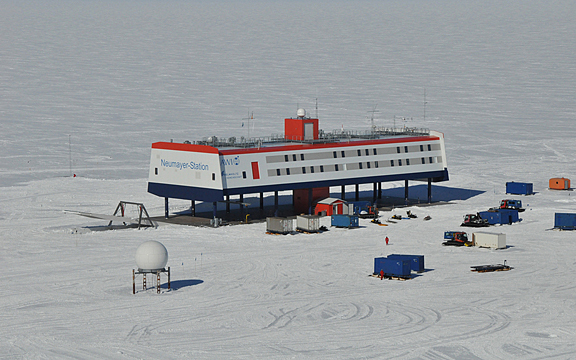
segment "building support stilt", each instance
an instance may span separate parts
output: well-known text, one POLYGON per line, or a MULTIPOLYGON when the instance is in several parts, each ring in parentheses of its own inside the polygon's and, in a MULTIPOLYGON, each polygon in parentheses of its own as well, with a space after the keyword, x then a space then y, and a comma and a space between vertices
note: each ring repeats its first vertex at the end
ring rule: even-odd
POLYGON ((408 180, 405 180, 405 205, 408 205, 409 190, 408 189, 408 180))
POLYGON ((313 188, 309 188, 308 191, 308 214, 311 215, 312 213, 313 188))
POLYGON ((274 216, 277 217, 278 215, 278 191, 274 191, 274 216))

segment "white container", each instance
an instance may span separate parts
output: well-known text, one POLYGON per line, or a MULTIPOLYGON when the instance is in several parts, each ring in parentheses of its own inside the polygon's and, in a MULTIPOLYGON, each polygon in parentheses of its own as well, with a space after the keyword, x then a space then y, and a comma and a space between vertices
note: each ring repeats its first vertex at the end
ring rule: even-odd
POLYGON ((320 216, 312 215, 298 215, 296 219, 297 219, 297 230, 309 232, 318 232, 320 228, 320 216))
POLYGON ((267 217, 267 232, 275 233, 280 234, 290 234, 293 230, 293 219, 274 217, 267 217))
POLYGON ((472 238, 475 246, 479 247, 483 247, 499 249, 506 249, 506 235, 501 233, 476 232, 472 234, 472 238))

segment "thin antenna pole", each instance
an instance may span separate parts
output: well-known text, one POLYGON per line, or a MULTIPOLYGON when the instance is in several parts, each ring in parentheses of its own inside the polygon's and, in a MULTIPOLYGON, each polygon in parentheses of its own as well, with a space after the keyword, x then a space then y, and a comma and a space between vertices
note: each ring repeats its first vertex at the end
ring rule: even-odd
POLYGON ((70 177, 72 177, 72 161, 71 144, 71 136, 69 133, 69 165, 70 177))
POLYGON ((316 118, 317 119, 319 118, 318 111, 318 98, 316 98, 315 101, 316 118))
POLYGON ((426 98, 426 88, 424 88, 424 105, 423 103, 424 111, 424 122, 426 118, 426 103, 427 105, 426 98))

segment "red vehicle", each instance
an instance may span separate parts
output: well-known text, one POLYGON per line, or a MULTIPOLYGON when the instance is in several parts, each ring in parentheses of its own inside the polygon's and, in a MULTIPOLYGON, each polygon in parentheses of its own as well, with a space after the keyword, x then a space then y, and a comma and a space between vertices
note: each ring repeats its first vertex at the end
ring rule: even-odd
POLYGON ((501 201, 500 206, 501 209, 508 209, 519 210, 517 211, 522 212, 525 210, 522 206, 522 202, 520 200, 516 200, 506 199, 501 201))
POLYGON ((444 239, 448 240, 444 242, 443 245, 448 246, 468 246, 472 245, 472 242, 468 240, 468 237, 466 232, 451 231, 446 231, 444 234, 444 239))
POLYGON ((479 213, 475 214, 469 214, 465 215, 464 220, 464 221, 461 225, 461 226, 472 227, 485 227, 490 226, 490 225, 486 219, 482 219, 482 218, 479 213))

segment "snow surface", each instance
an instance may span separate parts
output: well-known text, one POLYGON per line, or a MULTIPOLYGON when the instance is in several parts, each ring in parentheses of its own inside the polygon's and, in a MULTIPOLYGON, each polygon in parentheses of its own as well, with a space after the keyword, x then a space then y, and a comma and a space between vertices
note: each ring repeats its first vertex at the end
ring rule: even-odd
MULTIPOLYGON (((0 13, 0 197, 1 261, 4 269, 0 307, 0 359, 222 359, 285 358, 356 359, 576 359, 576 248, 574 232, 551 231, 555 212, 575 212, 575 193, 547 190, 548 178, 565 176, 575 181, 576 57, 575 1, 311 1, 209 1, 3 0, 0 13), (254 111, 252 137, 284 132, 282 118, 294 115, 298 105, 313 115, 317 97, 322 129, 368 129, 370 112, 377 104, 376 126, 404 125, 431 128, 445 133, 450 180, 435 187, 434 200, 451 199, 449 205, 419 206, 381 213, 384 219, 411 209, 419 218, 379 227, 362 220, 360 230, 333 229, 320 235, 266 236, 264 222, 216 229, 169 225, 147 230, 91 231, 85 227, 106 223, 63 213, 69 210, 111 214, 120 200, 142 202, 153 216, 163 215, 163 200, 145 192, 151 142, 197 140, 207 136, 247 136, 241 120, 254 111), (444 230, 457 230, 464 214, 496 206, 504 197, 505 181, 532 181, 537 194, 520 198, 528 209, 519 224, 488 229, 507 234, 507 250, 441 247, 444 230), (168 248, 173 289, 140 291, 132 296, 131 272, 137 247, 147 240, 158 240, 168 248), (374 258, 392 253, 424 254, 427 271, 408 281, 382 281, 370 276, 374 258), (469 266, 504 262, 515 268, 509 272, 473 273, 469 266)), ((190 202, 172 200, 171 212, 184 211, 190 202)), ((400 191, 401 183, 384 184, 387 191, 400 191)))

